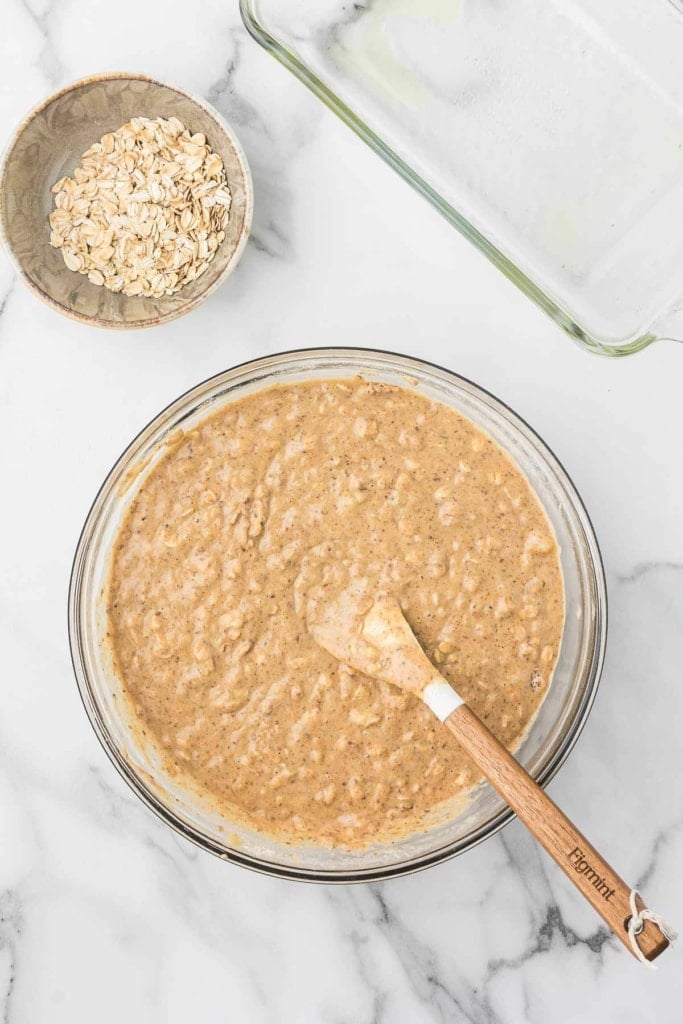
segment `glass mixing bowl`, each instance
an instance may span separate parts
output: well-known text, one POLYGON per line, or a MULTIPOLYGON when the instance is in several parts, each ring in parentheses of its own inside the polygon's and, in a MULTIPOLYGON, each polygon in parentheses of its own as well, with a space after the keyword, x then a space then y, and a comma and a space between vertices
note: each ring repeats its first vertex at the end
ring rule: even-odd
POLYGON ((195 387, 168 406, 133 440, 106 478, 87 517, 75 555, 69 594, 69 635, 74 669, 88 717, 111 761, 138 796, 166 823, 201 847, 231 862, 278 876, 324 882, 364 881, 394 876, 424 868, 469 849, 498 830, 514 816, 488 783, 481 783, 446 822, 404 839, 353 851, 285 843, 221 817, 196 794, 183 788, 166 774, 160 756, 152 746, 142 746, 125 711, 125 703, 103 639, 106 626, 105 595, 111 547, 125 511, 152 466, 163 456, 168 438, 179 429, 188 429, 209 413, 245 395, 274 384, 360 375, 368 379, 410 387, 461 412, 490 434, 506 450, 526 474, 553 525, 560 547, 566 599, 566 621, 560 654, 551 688, 515 756, 541 785, 549 781, 566 758, 583 727, 594 698, 603 661, 606 637, 606 588, 600 553, 588 515, 569 477, 550 450, 525 422, 493 396, 452 372, 413 358, 379 351, 337 348, 298 351, 265 357, 228 370, 195 387))

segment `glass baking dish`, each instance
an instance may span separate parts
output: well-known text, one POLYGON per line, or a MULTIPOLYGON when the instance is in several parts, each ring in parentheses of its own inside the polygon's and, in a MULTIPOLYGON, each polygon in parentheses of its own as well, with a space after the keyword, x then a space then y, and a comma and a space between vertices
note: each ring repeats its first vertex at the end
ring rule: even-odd
POLYGON ((69 595, 69 637, 75 673, 87 714, 108 756, 134 791, 162 820, 202 848, 232 862, 281 877, 326 882, 365 881, 408 873, 452 857, 490 837, 513 816, 489 784, 481 783, 444 822, 396 842, 378 843, 359 851, 286 843, 220 817, 199 795, 170 778, 157 749, 143 744, 126 711, 125 698, 107 652, 106 594, 111 549, 123 516, 149 471, 177 435, 226 404, 264 387, 316 378, 331 379, 360 375, 370 380, 417 388, 420 392, 461 412, 493 437, 525 472, 552 524, 559 544, 565 591, 566 620, 559 658, 548 693, 515 755, 540 784, 548 783, 568 755, 585 723, 597 689, 605 651, 607 620, 605 580, 599 550, 588 516, 570 479, 543 441, 509 408, 479 387, 453 373, 411 357, 360 349, 317 349, 271 355, 229 370, 200 384, 170 404, 134 439, 107 476, 87 517, 75 555, 69 595))
POLYGON ((282 62, 575 339, 591 350, 614 355, 633 352, 660 338, 683 338, 683 5, 676 0, 544 0, 359 0, 241 0, 242 17, 251 34, 282 62))

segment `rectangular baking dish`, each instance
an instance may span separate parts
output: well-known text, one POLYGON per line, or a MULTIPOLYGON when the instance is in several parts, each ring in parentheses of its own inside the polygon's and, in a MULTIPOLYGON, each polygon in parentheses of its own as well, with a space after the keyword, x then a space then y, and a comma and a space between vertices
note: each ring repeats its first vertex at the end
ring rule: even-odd
POLYGON ((241 0, 242 17, 250 33, 315 93, 577 341, 590 350, 610 354, 631 353, 662 337, 683 338, 683 7, 674 0, 472 0, 241 0))

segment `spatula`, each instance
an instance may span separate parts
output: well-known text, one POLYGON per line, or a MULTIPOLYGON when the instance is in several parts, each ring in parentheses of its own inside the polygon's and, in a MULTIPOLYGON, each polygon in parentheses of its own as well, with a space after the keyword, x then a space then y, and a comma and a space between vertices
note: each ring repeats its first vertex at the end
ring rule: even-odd
POLYGON ((369 609, 345 593, 335 600, 311 603, 308 614, 308 629, 317 643, 339 660, 365 675, 391 683, 420 698, 444 724, 511 808, 628 949, 640 960, 652 961, 664 951, 676 935, 671 926, 647 908, 638 892, 627 885, 490 731, 430 662, 405 618, 397 600, 389 595, 377 595, 369 609))

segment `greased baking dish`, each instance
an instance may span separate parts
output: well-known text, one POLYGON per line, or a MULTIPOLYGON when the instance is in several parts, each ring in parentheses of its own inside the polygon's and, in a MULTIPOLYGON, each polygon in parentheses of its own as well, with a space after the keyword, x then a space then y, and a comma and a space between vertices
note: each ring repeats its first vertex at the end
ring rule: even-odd
POLYGON ((663 337, 683 339, 683 6, 676 0, 603 0, 597 5, 584 0, 506 0, 364 0, 355 4, 339 0, 241 0, 242 19, 253 36, 283 63, 576 340, 590 350, 610 354, 630 354, 663 337))

